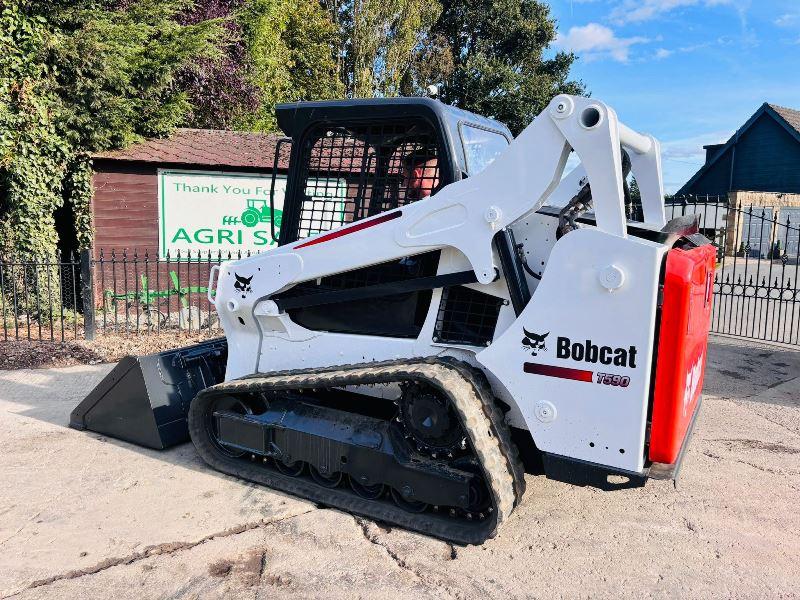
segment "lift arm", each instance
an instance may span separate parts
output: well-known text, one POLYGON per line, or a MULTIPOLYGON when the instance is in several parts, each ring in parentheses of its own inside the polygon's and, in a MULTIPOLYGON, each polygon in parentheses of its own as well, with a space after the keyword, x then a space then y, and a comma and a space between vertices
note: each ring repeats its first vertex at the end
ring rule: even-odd
MULTIPOLYGON (((629 149, 642 182, 646 217, 658 222, 657 196, 660 192, 661 176, 658 144, 653 138, 635 132, 619 122, 614 111, 601 101, 561 94, 514 140, 508 149, 483 171, 472 177, 446 186, 435 196, 268 252, 247 260, 265 272, 277 274, 258 286, 256 298, 264 299, 290 284, 380 263, 437 248, 454 247, 463 253, 469 261, 479 282, 490 283, 496 276, 491 240, 496 233, 526 215, 539 209, 560 182, 570 150, 575 150, 591 185, 598 229, 623 238, 627 235, 620 148, 629 149)), ((663 201, 660 201, 660 218, 663 222, 663 201)))

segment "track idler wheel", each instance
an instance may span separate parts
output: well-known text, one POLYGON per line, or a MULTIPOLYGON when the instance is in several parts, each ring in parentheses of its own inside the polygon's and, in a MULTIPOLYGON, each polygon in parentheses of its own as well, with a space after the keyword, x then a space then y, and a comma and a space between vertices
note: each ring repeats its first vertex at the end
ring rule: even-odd
POLYGON ((340 471, 329 475, 322 473, 313 466, 309 466, 310 475, 313 480, 320 485, 327 488, 334 488, 339 486, 343 478, 343 475, 340 471))
POLYGON ((399 507, 409 512, 416 513, 421 513, 426 511, 429 506, 427 503, 415 500, 409 497, 411 496, 410 489, 405 489, 401 491, 391 488, 390 492, 393 500, 399 507))

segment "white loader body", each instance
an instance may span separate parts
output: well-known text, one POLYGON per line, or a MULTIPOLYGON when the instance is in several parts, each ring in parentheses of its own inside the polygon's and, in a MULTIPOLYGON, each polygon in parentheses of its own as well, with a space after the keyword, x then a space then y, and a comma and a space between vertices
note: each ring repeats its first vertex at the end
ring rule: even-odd
POLYGON ((659 146, 654 138, 635 133, 620 123, 612 109, 598 100, 559 95, 511 144, 509 148, 480 173, 445 187, 434 196, 246 259, 225 263, 211 275, 210 289, 217 289, 213 299, 228 341, 227 381, 253 374, 408 358, 451 355, 479 367, 486 375, 497 398, 509 407, 505 420, 514 427, 529 430, 537 448, 546 453, 576 459, 632 473, 644 473, 646 462, 646 429, 653 376, 659 281, 668 245, 627 234, 620 149, 627 149, 641 191, 644 222, 639 227, 657 232, 665 225, 659 146), (414 339, 313 331, 299 325, 271 298, 295 284, 436 249, 441 249, 438 275, 473 271, 478 282, 466 285, 503 300, 493 339, 485 348, 437 342, 434 332, 442 289, 435 289, 422 330, 414 339), (510 227, 540 278, 526 275, 532 298, 516 316, 492 238, 502 229, 510 227), (561 207, 589 180, 596 222, 556 239, 557 218, 539 212, 544 205, 561 207), (562 179, 569 152, 574 150, 582 165, 562 179), (250 278, 248 286, 237 285, 238 278, 250 278))

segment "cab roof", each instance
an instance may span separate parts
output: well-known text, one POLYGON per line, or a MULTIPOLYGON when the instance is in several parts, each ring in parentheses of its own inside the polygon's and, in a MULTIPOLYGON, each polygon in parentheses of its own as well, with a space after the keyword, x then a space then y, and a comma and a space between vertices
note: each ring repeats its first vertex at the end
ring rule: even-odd
MULTIPOLYGON (((315 101, 278 104, 276 108, 277 123, 284 133, 296 140, 312 125, 319 123, 354 124, 392 119, 425 119, 441 132, 444 142, 450 149, 457 170, 466 172, 466 161, 461 140, 461 125, 469 125, 499 133, 510 141, 514 138, 507 126, 499 121, 482 116, 444 103, 438 100, 426 97, 399 97, 397 98, 381 98, 315 101)), ((455 173, 454 179, 460 178, 460 173, 455 173)))
POLYGON ((381 98, 313 101, 278 104, 275 109, 278 124, 285 134, 292 137, 301 132, 310 122, 339 121, 355 121, 395 117, 426 117, 452 131, 462 122, 501 132, 511 140, 512 136, 507 126, 500 122, 444 103, 435 99, 424 97, 401 97, 397 98, 381 98))

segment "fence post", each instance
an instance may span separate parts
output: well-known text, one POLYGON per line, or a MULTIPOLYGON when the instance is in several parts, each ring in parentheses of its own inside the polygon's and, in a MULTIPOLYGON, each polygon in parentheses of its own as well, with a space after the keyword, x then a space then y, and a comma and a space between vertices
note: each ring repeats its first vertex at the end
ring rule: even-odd
POLYGON ((84 325, 85 339, 90 341, 94 339, 95 335, 95 318, 93 288, 91 257, 91 249, 82 249, 80 253, 81 275, 81 291, 84 325))

